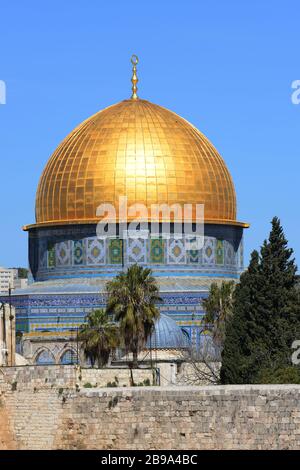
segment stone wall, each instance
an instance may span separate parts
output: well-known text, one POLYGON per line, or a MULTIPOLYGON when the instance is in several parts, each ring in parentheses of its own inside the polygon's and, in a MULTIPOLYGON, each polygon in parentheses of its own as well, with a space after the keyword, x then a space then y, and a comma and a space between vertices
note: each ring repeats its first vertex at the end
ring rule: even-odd
POLYGON ((14 438, 13 425, 12 427, 9 411, 5 405, 1 392, 0 393, 0 450, 13 449, 17 447, 17 443, 14 438))
MULTIPOLYGON (((128 367, 113 367, 101 369, 85 368, 78 367, 75 365, 52 365, 44 366, 28 365, 26 366, 8 367, 0 368, 0 389, 10 389, 12 386, 16 388, 52 388, 54 387, 75 388, 76 384, 80 387, 88 386, 97 387, 106 387, 110 384, 115 384, 119 386, 131 386, 131 372, 128 367)), ((157 365, 158 375, 156 378, 158 383, 163 386, 174 385, 210 385, 214 377, 209 370, 204 364, 196 364, 183 363, 179 364, 167 362, 161 362, 157 365)), ((150 366, 146 368, 132 369, 132 375, 135 385, 143 383, 153 384, 153 374, 150 366)), ((221 364, 217 363, 214 367, 217 372, 221 364)))
POLYGON ((62 387, 67 388, 75 388, 77 380, 77 370, 75 366, 32 366, 26 366, 8 367, 0 368, 0 391, 19 390, 24 391, 26 388, 31 390, 49 388, 58 388, 62 387))
POLYGON ((83 388, 79 391, 48 386, 40 389, 24 387, 2 389, 0 396, 1 403, 0 414, 0 448, 19 449, 271 449, 300 449, 300 385, 258 385, 254 386, 159 387, 148 387, 87 389, 83 388))
MULTIPOLYGON (((90 384, 94 387, 107 387, 107 385, 112 383, 118 385, 122 387, 130 386, 131 382, 131 371, 127 368, 120 369, 122 368, 115 369, 111 368, 103 369, 87 369, 81 369, 80 378, 80 382, 83 387, 85 387, 90 384)), ((153 381, 151 369, 132 369, 132 376, 135 384, 140 385, 138 384, 147 383, 152 386, 153 381)))
MULTIPOLYGON (((39 366, 29 365, 31 366, 10 367, 0 368, 0 391, 17 390, 25 390, 23 389, 38 390, 52 388, 64 388, 68 389, 98 387, 106 387, 112 384, 124 387, 131 385, 131 372, 127 367, 121 368, 106 368, 102 369, 82 368, 72 365, 67 366, 59 365, 39 366)), ((132 376, 135 384, 153 384, 152 370, 148 368, 132 369, 132 376)))

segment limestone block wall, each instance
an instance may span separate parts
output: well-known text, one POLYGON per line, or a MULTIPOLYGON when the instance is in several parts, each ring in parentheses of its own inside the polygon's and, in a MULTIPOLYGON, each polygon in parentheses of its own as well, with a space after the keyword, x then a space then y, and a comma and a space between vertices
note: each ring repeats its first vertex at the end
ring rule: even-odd
POLYGON ((5 450, 17 448, 17 443, 14 438, 13 426, 11 422, 11 417, 9 411, 6 406, 2 397, 1 398, 2 393, 0 391, 0 450, 5 450))
POLYGON ((0 368, 0 391, 4 391, 14 389, 23 391, 26 389, 31 389, 58 388, 62 387, 65 388, 75 388, 77 380, 77 371, 76 367, 71 365, 69 366, 35 366, 31 365, 29 366, 6 367, 0 368))
MULTIPOLYGON (((101 369, 85 368, 81 368, 74 365, 52 365, 44 366, 28 365, 26 366, 6 367, 0 368, 0 389, 8 390, 12 387, 20 389, 29 388, 51 388, 55 387, 60 388, 75 388, 77 384, 81 388, 86 386, 99 387, 106 387, 109 383, 113 383, 119 386, 131 386, 131 372, 126 366, 122 367, 114 367, 101 369)), ((206 365, 202 364, 194 364, 184 363, 178 364, 170 362, 160 362, 157 367, 160 379, 160 385, 164 386, 173 385, 209 385, 214 377, 210 373, 206 365), (196 375, 195 368, 199 371, 196 375), (201 369, 202 374, 198 374, 201 369)), ((133 369, 132 372, 133 379, 135 384, 148 383, 153 384, 153 374, 150 366, 146 368, 133 369)), ((216 371, 218 371, 220 364, 216 363, 216 371)))
MULTIPOLYGON (((71 389, 89 387, 107 387, 110 382, 123 387, 131 385, 131 372, 127 367, 121 368, 106 368, 102 369, 82 368, 72 365, 59 365, 39 366, 29 365, 31 366, 7 367, 0 368, 0 391, 14 390, 37 389, 58 388, 71 389)), ((151 368, 132 369, 133 380, 135 384, 148 383, 153 384, 151 368)))
MULTIPOLYGON (((127 387, 131 385, 131 371, 127 368, 118 368, 100 369, 82 368, 79 374, 80 379, 79 384, 84 387, 88 384, 98 387, 106 387, 110 383, 115 383, 121 387, 127 387)), ((152 376, 152 369, 132 369, 132 376, 135 384, 139 384, 144 382, 148 383, 152 385, 153 381, 152 376)))
POLYGON ((1 402, 0 415, 0 448, 33 449, 227 449, 300 449, 300 385, 258 385, 254 386, 148 387, 87 389, 83 388, 79 391, 54 387, 39 389, 22 388, 2 390, 0 397, 1 402))

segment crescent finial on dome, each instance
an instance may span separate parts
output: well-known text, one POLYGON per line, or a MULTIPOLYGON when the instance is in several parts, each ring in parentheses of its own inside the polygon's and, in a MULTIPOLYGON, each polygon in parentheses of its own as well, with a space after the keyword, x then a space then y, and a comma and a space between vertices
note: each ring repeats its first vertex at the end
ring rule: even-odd
POLYGON ((133 66, 132 71, 132 80, 131 78, 132 86, 132 94, 131 99, 136 99, 138 98, 137 93, 137 84, 138 80, 136 71, 136 67, 139 61, 138 57, 134 54, 131 57, 131 62, 133 66))

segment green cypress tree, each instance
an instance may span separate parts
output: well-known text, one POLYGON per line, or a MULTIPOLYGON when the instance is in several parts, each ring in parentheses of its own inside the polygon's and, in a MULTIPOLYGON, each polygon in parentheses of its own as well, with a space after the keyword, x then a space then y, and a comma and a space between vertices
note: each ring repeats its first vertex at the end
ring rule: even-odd
POLYGON ((272 229, 268 241, 265 241, 261 249, 261 275, 264 281, 261 288, 259 305, 260 315, 263 321, 266 333, 265 338, 265 343, 268 354, 261 366, 256 379, 262 378, 264 371, 268 371, 268 376, 273 369, 275 374, 277 370, 291 366, 291 345, 295 339, 300 339, 300 309, 299 296, 296 287, 296 273, 297 269, 294 258, 292 256, 293 250, 288 248, 288 244, 283 232, 279 219, 275 217, 272 221, 272 229))
POLYGON ((242 275, 235 295, 232 320, 226 325, 226 336, 222 360, 221 379, 222 383, 252 383, 291 380, 296 381, 300 379, 300 375, 298 367, 291 371, 292 342, 296 339, 300 339, 300 305, 298 292, 296 288, 296 267, 292 254, 292 250, 287 247, 287 243, 279 219, 275 217, 272 221, 272 229, 268 241, 264 242, 259 256, 257 252, 253 252, 248 270, 242 275), (288 367, 289 372, 285 373, 288 367))
POLYGON ((256 310, 255 301, 259 279, 259 256, 257 251, 254 251, 251 256, 251 260, 248 269, 241 276, 240 281, 235 290, 232 316, 226 324, 225 339, 224 348, 222 354, 221 381, 223 383, 235 384, 248 383, 250 371, 252 368, 250 363, 253 362, 252 355, 252 346, 253 338, 259 335, 258 328, 255 319, 256 310))

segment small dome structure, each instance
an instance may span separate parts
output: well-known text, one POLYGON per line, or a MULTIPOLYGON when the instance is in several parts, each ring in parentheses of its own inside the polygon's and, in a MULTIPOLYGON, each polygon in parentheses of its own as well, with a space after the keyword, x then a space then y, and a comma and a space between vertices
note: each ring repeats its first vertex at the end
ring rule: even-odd
POLYGON ((161 314, 159 320, 155 324, 155 329, 152 334, 150 338, 148 338, 146 345, 146 349, 187 349, 189 346, 189 339, 188 337, 172 318, 164 314, 161 314))

